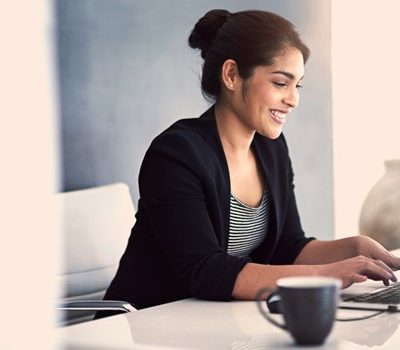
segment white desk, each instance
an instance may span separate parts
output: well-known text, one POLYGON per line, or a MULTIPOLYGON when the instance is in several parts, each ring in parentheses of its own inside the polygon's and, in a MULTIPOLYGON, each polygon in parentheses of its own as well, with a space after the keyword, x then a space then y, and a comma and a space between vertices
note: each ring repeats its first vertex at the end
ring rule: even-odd
MULTIPOLYGON (((269 324, 259 313, 254 302, 209 302, 192 299, 188 299, 127 314, 120 315, 72 326, 56 329, 56 335, 60 345, 65 345, 64 349, 100 350, 107 349, 210 349, 280 349, 293 348, 294 344, 289 334, 269 324)), ((393 350, 400 348, 400 313, 380 315, 367 320, 347 322, 336 322, 332 331, 323 346, 316 348, 331 349, 343 349, 347 350, 368 348, 393 350)), ((365 311, 339 310, 338 317, 353 317, 370 314, 365 311)))
MULTIPOLYGON (((234 350, 287 349, 297 348, 289 334, 270 324, 260 315, 255 302, 211 302, 194 299, 188 299, 138 311, 62 328, 56 329, 56 338, 60 349, 78 350, 100 350, 111 349, 116 350, 139 349, 147 350, 156 349, 170 350, 175 349, 200 349, 209 350, 230 349, 234 350)), ((360 321, 336 322, 332 331, 324 345, 317 347, 307 347, 303 349, 341 349, 345 350, 362 349, 386 349, 391 350, 400 348, 400 313, 385 313, 378 316, 360 321)), ((348 293, 369 291, 378 286, 382 286, 382 282, 368 281, 354 285, 345 291, 348 293)), ((370 315, 371 311, 338 310, 337 318, 349 318, 370 315)), ((400 249, 395 251, 395 255, 400 256, 400 249)), ((395 273, 400 280, 400 270, 395 273)), ((281 315, 274 315, 279 319, 281 315)))

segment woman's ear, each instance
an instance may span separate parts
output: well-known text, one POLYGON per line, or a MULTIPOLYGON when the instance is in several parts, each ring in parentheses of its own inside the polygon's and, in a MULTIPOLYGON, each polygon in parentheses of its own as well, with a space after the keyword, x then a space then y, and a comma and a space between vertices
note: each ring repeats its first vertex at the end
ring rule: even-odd
POLYGON ((222 82, 226 89, 233 91, 238 88, 239 76, 236 62, 235 61, 231 59, 227 59, 223 64, 221 68, 221 76, 222 82))

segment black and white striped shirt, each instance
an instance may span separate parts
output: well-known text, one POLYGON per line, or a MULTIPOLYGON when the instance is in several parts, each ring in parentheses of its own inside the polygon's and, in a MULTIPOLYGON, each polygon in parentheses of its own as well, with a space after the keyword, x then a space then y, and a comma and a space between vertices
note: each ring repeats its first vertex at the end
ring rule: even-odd
POLYGON ((228 255, 243 257, 249 256, 251 252, 259 246, 266 236, 268 228, 270 207, 270 193, 267 185, 265 188, 262 201, 259 207, 251 207, 243 203, 231 193, 230 200, 230 221, 228 247, 228 255))

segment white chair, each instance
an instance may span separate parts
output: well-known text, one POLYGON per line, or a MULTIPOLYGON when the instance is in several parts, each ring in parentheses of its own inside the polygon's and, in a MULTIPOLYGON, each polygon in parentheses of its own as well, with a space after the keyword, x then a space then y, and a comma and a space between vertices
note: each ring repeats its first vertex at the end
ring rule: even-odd
POLYGON ((135 310, 129 303, 122 301, 103 301, 102 299, 106 290, 115 274, 121 257, 127 244, 131 229, 135 221, 135 212, 128 186, 122 182, 109 185, 55 194, 61 213, 62 230, 61 245, 62 256, 61 269, 57 277, 61 295, 57 304, 57 309, 61 310, 58 319, 58 325, 68 325, 92 319, 97 310, 108 310, 131 311, 135 310))

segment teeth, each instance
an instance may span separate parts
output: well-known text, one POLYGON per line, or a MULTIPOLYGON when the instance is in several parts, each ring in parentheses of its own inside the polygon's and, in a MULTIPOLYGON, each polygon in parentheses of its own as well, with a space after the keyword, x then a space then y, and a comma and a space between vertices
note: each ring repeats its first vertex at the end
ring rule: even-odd
POLYGON ((271 114, 276 117, 280 119, 284 120, 286 116, 286 114, 276 110, 271 110, 271 114))

